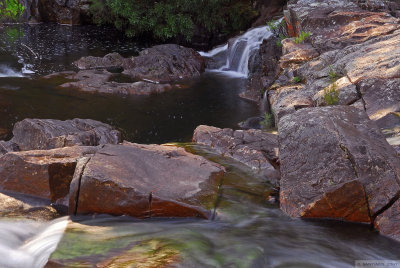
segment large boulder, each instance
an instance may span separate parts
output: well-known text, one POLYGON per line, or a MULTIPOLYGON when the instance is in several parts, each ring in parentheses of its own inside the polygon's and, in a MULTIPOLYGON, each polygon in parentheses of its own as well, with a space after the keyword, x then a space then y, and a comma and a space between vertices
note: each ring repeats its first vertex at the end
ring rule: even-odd
POLYGON ((70 186, 75 170, 77 163, 79 159, 93 155, 98 148, 96 147, 75 146, 49 150, 38 150, 19 152, 10 152, 0 157, 0 190, 23 194, 41 198, 54 202, 61 202, 60 200, 67 197, 69 192, 70 186))
POLYGON ((128 215, 141 218, 148 217, 197 217, 208 218, 217 196, 217 190, 219 181, 225 170, 220 166, 210 162, 204 158, 187 153, 184 149, 171 146, 149 145, 126 143, 118 145, 107 145, 101 149, 92 157, 83 160, 79 163, 71 185, 69 204, 70 213, 84 214, 99 213, 105 213, 115 215, 128 215))
POLYGON ((263 173, 269 182, 275 185, 279 185, 279 176, 278 149, 278 142, 277 135, 268 133, 261 130, 251 129, 246 131, 242 130, 222 129, 210 126, 200 125, 195 129, 193 137, 193 142, 209 146, 218 153, 224 156, 232 158, 252 168, 253 169, 263 173))
POLYGON ((101 122, 89 119, 76 119, 63 121, 50 119, 25 119, 16 123, 13 130, 13 137, 10 143, 15 144, 23 151, 30 150, 42 150, 58 148, 77 145, 91 146, 95 146, 103 144, 118 144, 121 140, 120 132, 114 129, 109 125, 101 122))
POLYGON ((386 141, 376 124, 368 118, 365 112, 351 106, 334 106, 302 109, 292 114, 282 117, 279 123, 279 146, 281 169, 281 190, 280 194, 281 208, 284 212, 293 217, 314 218, 329 218, 360 222, 369 222, 389 205, 400 195, 400 160, 394 150, 386 141))
MULTIPOLYGON (((192 49, 173 44, 166 44, 152 47, 144 50, 136 57, 124 58, 117 53, 112 53, 107 55, 102 58, 89 56, 90 57, 84 57, 73 63, 81 70, 76 73, 59 73, 63 76, 74 81, 62 84, 61 87, 72 87, 83 91, 113 94, 132 95, 146 95, 163 92, 172 88, 171 84, 175 83, 177 80, 196 77, 205 71, 205 64, 204 60, 199 53, 192 49)), ((49 78, 55 76, 53 75, 46 77, 49 78)))

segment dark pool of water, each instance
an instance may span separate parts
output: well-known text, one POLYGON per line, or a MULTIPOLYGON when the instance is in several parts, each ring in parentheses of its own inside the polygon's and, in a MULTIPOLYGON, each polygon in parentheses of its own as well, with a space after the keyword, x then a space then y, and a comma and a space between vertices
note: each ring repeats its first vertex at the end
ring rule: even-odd
POLYGON ((73 27, 54 25, 37 25, 35 26, 8 26, 0 32, 0 38, 2 46, 0 56, 0 67, 17 74, 12 77, 0 77, 0 125, 7 138, 11 137, 11 130, 14 123, 25 118, 51 118, 56 119, 89 118, 108 123, 121 130, 126 140, 142 143, 162 143, 174 141, 189 141, 196 126, 206 124, 221 127, 235 127, 241 121, 258 114, 257 106, 241 99, 237 96, 244 88, 244 79, 233 78, 219 74, 206 74, 193 80, 184 82, 184 88, 175 89, 165 93, 150 96, 128 97, 82 93, 71 89, 61 90, 56 88, 62 81, 40 79, 41 75, 73 69, 71 63, 80 57, 89 55, 100 56, 110 52, 117 51, 127 56, 136 54, 144 45, 135 43, 131 40, 119 36, 106 28, 87 27, 73 27), (33 74, 20 74, 26 77, 17 77, 23 67, 34 72, 33 74), (36 59, 30 49, 41 57, 36 59))

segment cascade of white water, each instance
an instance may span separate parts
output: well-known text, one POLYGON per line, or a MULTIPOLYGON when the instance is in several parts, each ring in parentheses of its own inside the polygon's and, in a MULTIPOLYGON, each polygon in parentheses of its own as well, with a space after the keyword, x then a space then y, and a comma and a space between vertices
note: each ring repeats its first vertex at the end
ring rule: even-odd
POLYGON ((12 221, 4 220, 0 221, 0 267, 17 268, 23 267, 40 268, 45 266, 50 256, 55 250, 64 233, 68 223, 68 217, 64 217, 47 223, 42 223, 31 221, 12 221))
POLYGON ((24 76, 22 72, 19 72, 13 69, 6 65, 0 65, 0 78, 3 77, 22 77, 24 76))
POLYGON ((220 65, 213 71, 219 71, 229 73, 233 75, 238 76, 247 77, 249 73, 248 62, 249 64, 249 59, 253 52, 258 49, 263 40, 268 39, 272 34, 268 26, 262 26, 250 30, 235 39, 231 45, 226 44, 226 45, 215 48, 208 52, 199 52, 203 57, 214 58, 220 58, 220 65))

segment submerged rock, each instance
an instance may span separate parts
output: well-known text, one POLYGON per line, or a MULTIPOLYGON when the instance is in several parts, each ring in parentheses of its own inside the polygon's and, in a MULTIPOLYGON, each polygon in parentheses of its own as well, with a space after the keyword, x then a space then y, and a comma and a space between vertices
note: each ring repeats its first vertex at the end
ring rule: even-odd
POLYGON ((98 151, 94 156, 87 159, 80 165, 80 171, 75 173, 70 193, 69 205, 70 213, 86 214, 99 213, 105 213, 115 215, 128 215, 141 218, 148 217, 197 217, 208 218, 217 196, 217 188, 224 169, 220 166, 210 162, 202 157, 187 153, 184 149, 171 146, 149 145, 141 145, 126 142, 120 145, 107 145, 98 151))
POLYGON ((271 183, 275 185, 279 185, 279 179, 278 148, 278 144, 277 135, 272 134, 259 130, 251 129, 246 131, 242 130, 222 129, 210 126, 200 125, 195 129, 193 137, 193 142, 209 146, 221 155, 232 158, 258 171, 262 172, 271 183))
POLYGON ((374 122, 370 121, 365 113, 356 108, 345 106, 303 109, 287 116, 283 117, 279 123, 279 134, 281 170, 281 191, 280 195, 281 209, 290 216, 308 218, 329 218, 360 222, 369 222, 377 215, 400 194, 400 160, 393 149, 386 141, 374 122))

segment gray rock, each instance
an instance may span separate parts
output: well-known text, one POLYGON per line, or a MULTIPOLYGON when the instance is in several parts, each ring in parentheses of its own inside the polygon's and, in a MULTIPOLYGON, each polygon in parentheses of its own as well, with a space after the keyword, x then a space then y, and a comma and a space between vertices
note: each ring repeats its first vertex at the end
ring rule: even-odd
POLYGON ((368 222, 400 194, 399 176, 400 172, 400 160, 394 150, 386 141, 384 137, 374 122, 369 120, 364 111, 348 106, 334 106, 304 109, 290 115, 283 117, 279 123, 279 144, 281 167, 281 191, 280 196, 281 208, 284 212, 293 217, 316 218, 329 218, 360 222, 368 222))
POLYGON ((20 150, 31 150, 50 149, 76 145, 95 146, 102 144, 118 144, 121 140, 120 132, 114 129, 110 126, 101 122, 89 119, 76 119, 63 121, 50 119, 25 119, 16 123, 13 130, 14 137, 12 138, 11 142, 18 145, 20 150))
POLYGON ((193 142, 209 146, 221 155, 232 158, 258 171, 262 172, 271 183, 275 185, 279 185, 278 149, 277 136, 260 130, 252 129, 244 131, 242 130, 222 129, 210 126, 200 125, 195 129, 193 137, 193 142))

